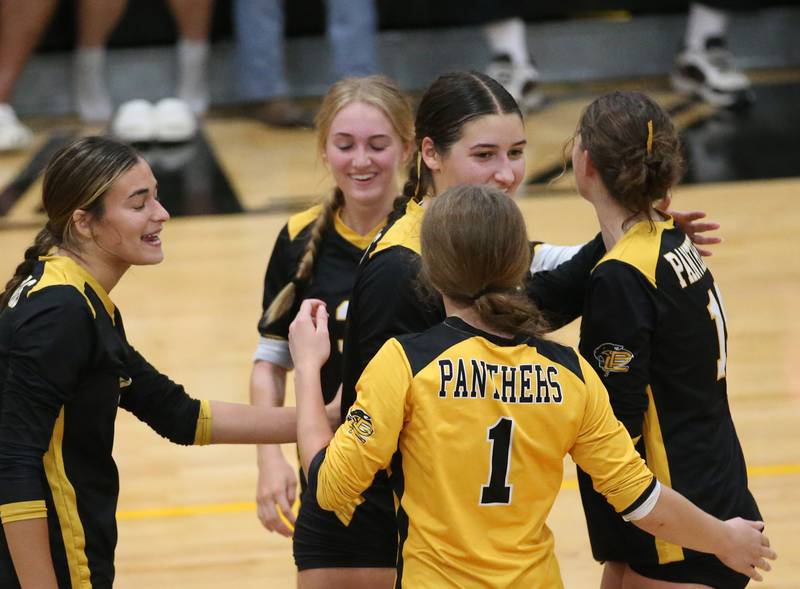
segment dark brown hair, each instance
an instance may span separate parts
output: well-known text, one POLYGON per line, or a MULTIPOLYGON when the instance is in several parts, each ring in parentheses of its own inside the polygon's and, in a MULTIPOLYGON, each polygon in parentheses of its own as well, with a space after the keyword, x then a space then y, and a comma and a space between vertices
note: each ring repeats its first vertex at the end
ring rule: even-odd
POLYGON ((42 196, 43 206, 49 220, 36 236, 32 245, 26 249, 23 261, 19 264, 0 297, 0 310, 5 309, 13 293, 32 271, 39 256, 47 255, 53 247, 62 246, 74 248, 78 247, 73 234, 73 213, 78 210, 89 212, 96 218, 103 218, 103 197, 120 176, 139 162, 139 156, 133 148, 128 145, 106 137, 93 136, 77 140, 58 151, 51 159, 44 173, 42 196))
POLYGON ((415 121, 415 140, 416 150, 409 167, 408 180, 404 186, 403 193, 407 198, 419 198, 433 190, 433 174, 421 158, 420 148, 425 136, 431 139, 438 153, 444 155, 461 138, 464 125, 481 116, 492 114, 516 114, 522 119, 522 113, 512 96, 495 80, 480 72, 471 71, 447 73, 441 76, 427 89, 419 104, 415 121))
POLYGON ((579 122, 577 133, 580 137, 583 150, 587 150, 592 161, 610 195, 634 215, 648 210, 652 203, 665 197, 683 175, 684 165, 679 136, 669 116, 654 100, 640 92, 627 91, 611 93, 597 98, 585 110, 579 122), (652 136, 650 137, 649 121, 652 126, 652 136))
MULTIPOLYGON (((382 111, 403 143, 408 146, 413 140, 413 116, 410 104, 395 82, 385 76, 373 75, 374 76, 344 78, 332 85, 324 98, 315 120, 318 150, 323 153, 333 120, 341 109, 354 102, 364 102, 382 111)), ((323 233, 334 224, 335 215, 345 204, 344 194, 337 186, 322 202, 319 214, 311 227, 310 236, 300 260, 295 276, 276 296, 263 315, 262 320, 269 324, 285 314, 290 310, 295 300, 298 283, 305 283, 310 280, 323 233)), ((402 205, 396 202, 397 209, 402 205)))
POLYGON ((432 201, 424 215, 421 231, 422 263, 420 278, 422 282, 461 304, 474 305, 481 319, 496 330, 510 334, 540 335, 546 329, 539 311, 522 290, 522 284, 530 265, 530 250, 525 223, 521 213, 514 201, 501 191, 487 186, 465 185, 449 189, 432 201))

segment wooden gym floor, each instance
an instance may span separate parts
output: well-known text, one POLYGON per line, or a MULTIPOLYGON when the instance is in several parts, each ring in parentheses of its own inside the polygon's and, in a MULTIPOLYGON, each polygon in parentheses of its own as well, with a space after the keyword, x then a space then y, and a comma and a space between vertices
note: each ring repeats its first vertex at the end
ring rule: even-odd
MULTIPOLYGON (((199 397, 247 402, 251 354, 255 347, 264 269, 273 243, 288 214, 328 188, 323 166, 316 160, 311 132, 272 130, 224 112, 208 119, 198 152, 149 151, 168 207, 186 212, 168 223, 162 236, 167 257, 160 266, 133 268, 111 295, 123 312, 130 341, 157 367, 199 397), (217 168, 200 176, 203 211, 217 214, 191 215, 192 175, 179 171, 205 158, 217 168), (231 191, 229 195, 217 203, 217 192, 231 191)), ((768 532, 780 557, 762 588, 800 588, 800 445, 797 430, 800 414, 800 322, 796 308, 800 287, 800 228, 798 148, 787 154, 780 140, 772 139, 779 156, 792 155, 793 174, 781 169, 767 178, 683 185, 674 191, 674 204, 681 209, 702 209, 721 224, 725 241, 707 261, 726 298, 729 335, 729 390, 731 407, 750 469, 751 487, 766 520, 768 532)), ((117 588, 287 588, 295 586, 290 541, 261 529, 254 510, 255 450, 249 447, 182 448, 169 444, 122 410, 117 421, 116 457, 121 476, 117 588)), ((591 91, 571 88, 556 96, 544 111, 529 118, 528 177, 534 182, 521 189, 519 201, 533 237, 557 243, 578 243, 597 232, 591 207, 575 196, 568 177, 553 185, 542 184, 560 165, 559 145, 572 132, 581 107, 591 99, 591 91)), ((0 275, 9 276, 40 224, 39 189, 31 162, 34 151, 0 158, 0 236, 0 275)), ((600 567, 592 561, 571 463, 567 459, 564 487, 549 518, 565 583, 568 588, 587 589, 599 586, 600 567)), ((656 93, 690 135, 699 123, 721 116, 703 105, 690 104, 656 86, 656 93)), ((76 130, 60 121, 54 136, 51 121, 36 121, 38 147, 88 130, 76 130)), ((560 342, 577 342, 576 324, 554 335, 560 342)), ((736 123, 722 134, 726 149, 738 144, 736 123)), ((695 180, 704 180, 703 163, 699 157, 691 162, 695 180)), ((715 138, 689 149, 696 154, 714 143, 715 138)), ((747 167, 729 158, 730 168, 737 172, 747 167)), ((286 455, 294 460, 293 447, 285 447, 286 455)))

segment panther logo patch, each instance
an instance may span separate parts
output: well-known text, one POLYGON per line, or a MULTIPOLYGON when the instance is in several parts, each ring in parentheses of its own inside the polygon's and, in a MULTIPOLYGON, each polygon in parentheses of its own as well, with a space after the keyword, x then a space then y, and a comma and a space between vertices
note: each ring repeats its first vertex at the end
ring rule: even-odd
POLYGON ((366 443, 367 439, 373 435, 374 431, 371 417, 363 410, 354 408, 350 410, 346 418, 350 425, 348 432, 353 434, 362 444, 366 443))
POLYGON ((629 365, 635 355, 621 345, 612 343, 604 343, 596 348, 593 353, 597 361, 600 368, 606 377, 611 373, 627 373, 629 370, 629 365))

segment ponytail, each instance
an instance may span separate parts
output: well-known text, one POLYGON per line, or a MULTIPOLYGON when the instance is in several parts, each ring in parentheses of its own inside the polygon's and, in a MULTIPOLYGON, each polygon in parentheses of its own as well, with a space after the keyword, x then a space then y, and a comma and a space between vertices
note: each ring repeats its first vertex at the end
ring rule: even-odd
POLYGON ((18 287, 33 271, 34 267, 40 256, 47 255, 52 248, 60 243, 60 240, 55 237, 48 224, 43 227, 36 236, 32 245, 26 249, 23 260, 17 267, 11 279, 6 283, 5 288, 0 297, 0 311, 5 310, 8 305, 9 301, 18 287))
POLYGON ((333 226, 336 213, 344 206, 344 194, 338 186, 323 202, 320 212, 313 224, 310 231, 310 236, 293 279, 280 291, 264 313, 262 320, 268 324, 273 322, 289 312, 295 300, 298 285, 310 282, 311 275, 324 231, 333 226))
POLYGON ((481 294, 474 301, 474 307, 482 321, 496 330, 504 333, 515 334, 522 334, 530 336, 540 336, 549 331, 540 311, 522 290, 510 290, 508 291, 492 291, 481 294))

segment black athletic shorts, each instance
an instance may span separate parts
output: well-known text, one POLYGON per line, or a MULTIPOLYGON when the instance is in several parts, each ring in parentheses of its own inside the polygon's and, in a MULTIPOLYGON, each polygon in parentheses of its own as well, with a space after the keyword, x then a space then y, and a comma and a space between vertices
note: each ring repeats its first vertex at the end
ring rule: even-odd
POLYGON ((382 471, 376 475, 374 484, 363 494, 365 501, 357 507, 349 526, 342 524, 334 513, 321 508, 316 499, 316 484, 310 486, 302 493, 300 510, 296 521, 293 539, 293 554, 298 571, 322 568, 395 568, 397 560, 398 533, 393 496, 386 473, 382 471))
POLYGON ((641 565, 629 563, 630 567, 639 574, 647 578, 678 583, 690 583, 707 585, 716 589, 743 589, 749 582, 749 578, 729 568, 713 555, 702 555, 685 560, 661 565, 641 565))

